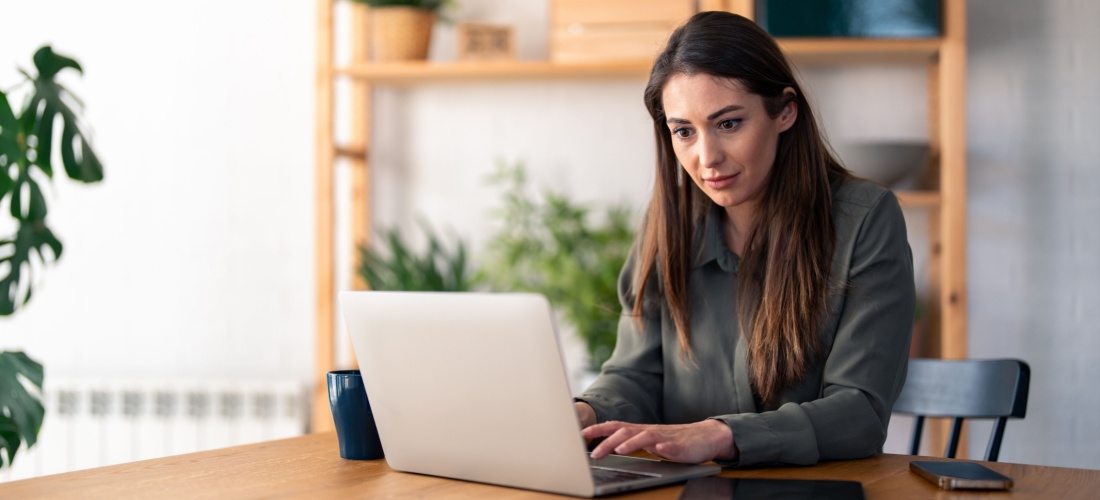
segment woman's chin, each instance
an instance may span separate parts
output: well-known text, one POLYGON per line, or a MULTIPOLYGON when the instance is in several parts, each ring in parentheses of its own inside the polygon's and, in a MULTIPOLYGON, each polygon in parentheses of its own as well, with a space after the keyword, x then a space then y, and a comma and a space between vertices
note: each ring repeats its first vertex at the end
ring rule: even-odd
POLYGON ((735 193, 721 192, 707 192, 708 197, 717 205, 727 209, 742 205, 746 200, 744 196, 739 196, 735 193))

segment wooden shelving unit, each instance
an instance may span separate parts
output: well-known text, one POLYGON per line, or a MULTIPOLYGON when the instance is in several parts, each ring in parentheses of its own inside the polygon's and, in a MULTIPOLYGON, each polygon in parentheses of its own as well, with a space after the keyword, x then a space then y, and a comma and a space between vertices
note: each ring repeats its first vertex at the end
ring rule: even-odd
MULTIPOLYGON (((530 80, 647 77, 653 61, 644 61, 620 61, 608 63, 558 63, 546 61, 362 63, 336 68, 334 74, 373 84, 396 85, 411 85, 441 81, 522 79, 530 80)), ((879 60, 902 61, 920 61, 932 59, 937 53, 941 43, 939 39, 873 40, 799 39, 801 40, 781 40, 782 49, 798 64, 827 64, 832 62, 875 61, 879 60)))
POLYGON ((625 61, 606 64, 566 64, 543 61, 506 61, 502 62, 450 62, 444 63, 426 62, 385 63, 352 65, 335 70, 338 75, 346 76, 374 84, 396 84, 411 85, 441 81, 521 79, 535 80, 558 79, 620 78, 645 78, 648 74, 652 62, 640 61, 625 61))
MULTIPOLYGON (((365 242, 369 229, 369 152, 371 92, 372 86, 408 86, 427 83, 514 80, 583 80, 647 78, 651 61, 626 61, 596 64, 565 64, 542 61, 371 63, 366 58, 366 8, 353 4, 351 62, 339 68, 333 62, 333 0, 318 0, 317 141, 317 379, 313 429, 331 428, 323 375, 335 365, 334 283, 338 272, 354 275, 353 269, 335 269, 333 167, 340 157, 350 161, 352 210, 349 229, 354 244, 365 242), (340 77, 352 81, 350 144, 335 144, 333 131, 334 101, 332 84, 340 77)), ((965 0, 943 0, 943 36, 932 39, 780 39, 781 46, 796 65, 857 62, 902 61, 927 66, 929 140, 933 160, 928 190, 897 193, 904 206, 927 211, 930 220, 929 255, 930 284, 928 334, 921 347, 924 356, 958 359, 967 357, 966 272, 966 69, 965 0)), ((726 10, 752 17, 753 0, 700 0, 701 10, 726 10)), ((933 425, 929 434, 934 444, 945 441, 945 435, 933 425)), ((357 287, 364 286, 353 277, 357 287)))

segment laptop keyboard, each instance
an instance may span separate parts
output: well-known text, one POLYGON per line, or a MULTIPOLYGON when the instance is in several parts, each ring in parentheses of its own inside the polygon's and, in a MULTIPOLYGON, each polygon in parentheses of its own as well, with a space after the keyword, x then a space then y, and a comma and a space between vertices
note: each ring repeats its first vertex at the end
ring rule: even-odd
POLYGON ((599 485, 647 478, 662 477, 657 474, 639 473, 616 469, 612 469, 594 466, 590 468, 595 484, 599 485))

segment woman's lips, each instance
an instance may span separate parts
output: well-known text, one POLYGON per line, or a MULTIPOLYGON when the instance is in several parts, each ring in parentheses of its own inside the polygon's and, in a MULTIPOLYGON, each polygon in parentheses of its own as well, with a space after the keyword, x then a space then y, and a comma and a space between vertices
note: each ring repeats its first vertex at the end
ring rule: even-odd
POLYGON ((733 175, 717 176, 703 179, 706 186, 712 189, 720 189, 729 186, 739 174, 731 174, 733 175))

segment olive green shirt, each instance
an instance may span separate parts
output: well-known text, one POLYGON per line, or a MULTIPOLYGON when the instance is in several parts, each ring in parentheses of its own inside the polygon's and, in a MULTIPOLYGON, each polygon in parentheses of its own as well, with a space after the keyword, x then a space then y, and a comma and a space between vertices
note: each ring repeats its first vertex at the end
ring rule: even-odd
MULTIPOLYGON (((631 315, 635 299, 632 290, 634 255, 629 258, 620 277, 619 292, 624 311, 619 323, 617 345, 598 378, 578 399, 593 407, 599 422, 612 420, 656 424, 692 423, 715 417, 729 425, 739 452, 739 461, 722 465, 743 466, 762 464, 813 464, 820 460, 861 458, 881 451, 892 407, 905 380, 915 304, 914 276, 904 220, 898 201, 892 192, 864 180, 850 179, 834 184, 833 215, 836 239, 830 280, 847 285, 828 299, 828 315, 820 333, 823 356, 801 383, 782 392, 775 403, 761 408, 751 388, 746 366, 747 345, 741 334, 736 316, 739 257, 727 248, 721 235, 722 209, 715 205, 707 216, 688 281, 692 331, 690 342, 696 365, 682 361, 675 327, 666 304, 648 308, 641 322, 631 315)), ((646 301, 659 302, 647 292, 657 286, 647 286, 646 301)))

